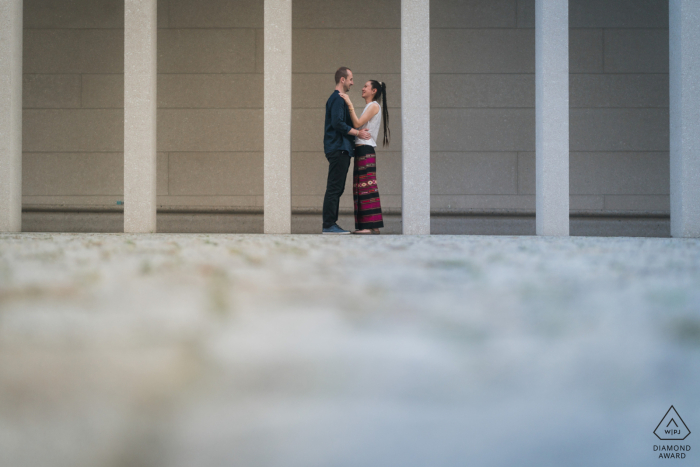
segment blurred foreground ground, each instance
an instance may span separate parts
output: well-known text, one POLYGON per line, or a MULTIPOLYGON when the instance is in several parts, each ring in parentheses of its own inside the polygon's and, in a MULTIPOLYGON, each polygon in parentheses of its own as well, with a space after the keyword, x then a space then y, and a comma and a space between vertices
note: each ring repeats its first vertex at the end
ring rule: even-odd
POLYGON ((7 467, 71 466, 240 467, 427 466, 581 466, 658 465, 653 431, 672 403, 693 433, 681 444, 693 446, 683 464, 697 465, 700 451, 700 337, 700 240, 645 238, 443 236, 421 237, 356 237, 221 235, 2 234, 0 238, 0 466, 7 467))

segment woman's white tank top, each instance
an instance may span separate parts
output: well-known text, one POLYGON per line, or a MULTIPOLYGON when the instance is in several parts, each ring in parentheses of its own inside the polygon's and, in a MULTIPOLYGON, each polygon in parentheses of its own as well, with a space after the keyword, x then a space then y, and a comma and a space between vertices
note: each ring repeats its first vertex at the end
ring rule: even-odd
POLYGON ((371 139, 367 140, 360 139, 359 137, 356 137, 355 144, 362 144, 371 146, 376 148, 377 144, 376 141, 377 141, 381 124, 382 112, 381 106, 377 101, 373 101, 368 103, 364 109, 362 115, 366 112, 371 105, 376 105, 379 109, 376 115, 371 118, 367 123, 359 128, 362 129, 366 128, 370 131, 371 139))

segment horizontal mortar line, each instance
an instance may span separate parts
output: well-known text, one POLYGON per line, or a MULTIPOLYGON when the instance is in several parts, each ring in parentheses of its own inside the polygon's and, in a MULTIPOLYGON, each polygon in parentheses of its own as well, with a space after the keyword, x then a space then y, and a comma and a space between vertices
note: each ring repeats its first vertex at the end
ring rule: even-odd
MULTIPOLYGON (((517 153, 535 153, 535 149, 529 150, 464 150, 439 150, 431 149, 431 154, 477 154, 509 154, 514 155, 517 153)), ((403 151, 395 151, 400 153, 403 151)))
POLYGON ((247 71, 235 72, 225 71, 209 72, 205 71, 197 72, 168 71, 167 71, 158 71, 156 76, 182 75, 220 75, 224 76, 235 75, 258 75, 262 77, 264 74, 263 72, 247 71))
MULTIPOLYGON (((495 72, 491 73, 473 72, 463 73, 441 72, 431 72, 430 75, 433 76, 438 75, 436 76, 443 75, 468 75, 466 76, 473 75, 498 75, 505 74, 512 75, 531 76, 535 76, 535 73, 521 72, 523 73, 507 73, 495 72)), ((401 73, 396 73, 399 75, 401 73)))
MULTIPOLYGON (((635 75, 635 74, 639 76, 654 75, 662 75, 669 76, 669 71, 651 72, 615 72, 603 71, 603 72, 599 74, 610 75, 635 75)), ((583 74, 585 73, 581 73, 579 74, 583 74)))
MULTIPOLYGON (((124 151, 24 151, 23 155, 33 154, 46 155, 58 155, 79 154, 83 155, 92 154, 123 154, 124 151)), ((247 154, 256 153, 263 154, 264 150, 255 150, 245 151, 235 150, 231 151, 227 150, 197 151, 175 151, 157 150, 157 154, 164 154, 168 153, 173 154, 190 154, 194 153, 199 154, 229 153, 234 154, 247 154)), ((316 152, 316 151, 297 151, 300 152, 316 152)), ((321 154, 322 150, 317 151, 321 154)))
POLYGON ((597 150, 593 151, 587 150, 576 150, 570 149, 569 153, 637 153, 664 154, 668 154, 670 150, 597 150))
MULTIPOLYGON (((293 71, 291 75, 323 75, 334 76, 335 71, 324 72, 304 71, 293 71)), ((361 74, 394 75, 400 76, 401 72, 384 72, 364 71, 352 70, 355 75, 361 74)))
MULTIPOLYGON (((537 193, 510 193, 512 194, 504 193, 493 194, 485 193, 471 193, 467 194, 463 193, 435 193, 431 192, 431 196, 448 196, 471 197, 521 197, 523 198, 535 196, 537 193)), ((622 194, 588 194, 570 193, 569 197, 594 197, 601 198, 605 196, 668 196, 668 194, 652 195, 622 194)))
MULTIPOLYGON (((430 76, 439 75, 512 75, 535 76, 536 72, 507 72, 497 71, 477 72, 471 71, 455 72, 431 71, 430 76)), ((615 76, 619 75, 638 76, 657 75, 666 76, 670 73, 666 72, 610 72, 587 71, 583 72, 570 72, 569 75, 599 75, 603 76, 610 75, 615 76)), ((399 75, 402 73, 391 73, 399 75)))
MULTIPOLYGON (((352 72, 356 75, 359 74, 372 74, 391 75, 395 75, 399 76, 402 74, 399 72, 366 72, 356 70, 352 72)), ((329 75, 333 76, 335 72, 302 72, 296 71, 291 74, 294 75, 329 75)))
MULTIPOLYGON (((193 30, 216 31, 239 30, 260 30, 264 31, 265 27, 244 27, 240 26, 224 27, 219 26, 215 27, 188 27, 169 26, 167 27, 158 27, 158 30, 169 30, 173 31, 182 30, 193 30)), ((361 26, 353 27, 296 27, 292 26, 292 31, 337 30, 396 30, 400 31, 401 27, 365 27, 361 26)), ((78 29, 76 28, 53 28, 56 29, 78 29)), ((103 28, 115 30, 120 28, 103 28)), ((99 28, 84 28, 87 29, 101 29, 99 28)))
MULTIPOLYGON (((31 72, 25 72, 24 71, 23 76, 40 75, 48 75, 69 76, 80 76, 87 73, 78 72, 64 73, 56 72, 58 73, 31 72)), ((106 74, 118 74, 116 73, 103 73, 106 74)), ((95 74, 101 74, 99 73, 92 73, 95 74)))
MULTIPOLYGON (((606 109, 621 110, 645 110, 668 109, 668 106, 650 106, 638 107, 628 106, 610 107, 604 106, 590 107, 570 106, 569 109, 608 110, 606 109)), ((514 107, 484 106, 446 107, 437 107, 431 106, 430 109, 442 109, 446 110, 455 109, 474 109, 497 110, 520 110, 527 109, 531 110, 537 108, 533 106, 529 107, 514 107)))
MULTIPOLYGON (((638 77, 643 76, 668 76, 669 72, 612 72, 608 71, 602 72, 587 71, 583 72, 570 72, 569 76, 584 76, 588 75, 595 76, 634 76, 638 77)), ((536 72, 431 72, 431 76, 436 75, 512 75, 535 76, 536 72)))
POLYGON ((653 26, 648 27, 642 26, 579 26, 574 27, 570 26, 569 30, 625 30, 625 31, 636 30, 640 31, 643 30, 669 30, 669 27, 653 26))
MULTIPOLYGON (((223 198, 243 198, 247 199, 259 197, 264 197, 264 194, 252 195, 201 195, 197 194, 177 195, 168 194, 170 195, 156 195, 162 200, 165 198, 223 198)), ((122 197, 124 194, 106 194, 84 195, 52 194, 46 195, 23 195, 23 198, 84 198, 107 197, 122 197)), ((431 193, 432 197, 449 196, 461 196, 466 197, 471 196, 486 197, 496 197, 515 196, 525 198, 535 196, 535 193, 529 194, 496 195, 486 194, 472 194, 468 195, 460 194, 455 195, 438 193, 431 193)), ((609 195, 569 195, 573 197, 589 197, 594 196, 598 197, 623 196, 670 196, 668 195, 609 195)), ((324 194, 293 194, 292 197, 313 197, 322 199, 324 194)), ((401 196, 401 193, 385 193, 384 196, 401 196)))
POLYGON ((436 75, 528 75, 535 76, 535 72, 502 72, 498 71, 478 72, 469 71, 467 72, 447 72, 440 71, 436 72, 431 72, 430 74, 431 76, 436 75))
POLYGON ((571 29, 600 29, 609 31, 612 30, 658 30, 662 31, 669 30, 668 26, 661 27, 663 26, 636 27, 625 27, 605 26, 600 27, 576 27, 571 29))
POLYGON ((176 154, 219 154, 223 153, 230 154, 228 153, 235 154, 262 154, 265 152, 262 150, 256 150, 242 151, 238 150, 234 151, 224 150, 219 151, 156 151, 161 153, 176 154))
MULTIPOLYGON (((570 26, 568 30, 601 30, 605 29, 610 30, 667 30, 670 28, 666 27, 655 26, 649 27, 625 26, 616 27, 601 26, 570 26)), ((464 27, 430 26, 430 30, 507 30, 530 29, 535 29, 535 26, 504 26, 482 27, 464 27)))
MULTIPOLYGON (((387 75, 397 77, 401 76, 401 71, 372 71, 352 70, 356 78, 359 75, 373 74, 376 75, 387 75)), ((294 71, 291 75, 301 77, 308 75, 327 75, 334 76, 335 71, 294 71)))
MULTIPOLYGON (((241 76, 260 77, 262 82, 263 73, 253 72, 183 72, 168 72, 158 71, 157 75, 158 77, 167 76, 176 76, 180 75, 185 76, 215 76, 230 77, 241 76)), ((89 75, 104 76, 113 75, 120 76, 125 73, 83 73, 83 75, 89 75)))
MULTIPOLYGON (((498 110, 513 110, 534 109, 537 107, 510 107, 488 106, 489 107, 481 106, 450 107, 435 107, 431 106, 430 109, 443 109, 447 110, 452 109, 475 109, 498 110)), ((606 107, 602 106, 594 107, 588 107, 570 106, 569 109, 580 109, 601 110, 612 109, 625 110, 666 109, 670 108, 668 106, 664 107, 649 106, 639 107, 627 106, 629 107, 606 107)))
MULTIPOLYGON (((157 110, 263 110, 263 107, 158 107, 157 110)), ((68 111, 81 110, 124 110, 123 106, 118 107, 23 107, 23 110, 64 110, 68 111)))
POLYGON ((31 154, 121 154, 125 151, 122 150, 108 151, 92 150, 94 151, 83 151, 79 150, 71 151, 60 150, 56 151, 39 151, 25 150, 22 155, 31 154))
POLYGON ((68 111, 81 110, 123 110, 123 107, 23 107, 23 110, 64 110, 68 111))
POLYGON ((36 75, 47 75, 70 76, 95 75, 123 75, 123 72, 97 72, 75 71, 69 72, 53 71, 55 72, 47 71, 26 71, 26 68, 23 72, 23 76, 36 75))
MULTIPOLYGON (((493 153, 512 154, 519 153, 517 152, 524 153, 530 153, 530 152, 534 153, 534 148, 532 151, 512 150, 464 150, 460 151, 456 150, 435 150, 431 149, 431 153, 453 153, 458 154, 481 153, 493 153)), ((402 151, 395 151, 399 153, 402 151)))
MULTIPOLYGON (((264 196, 263 194, 255 195, 203 195, 195 194, 179 195, 166 194, 162 195, 157 195, 158 198, 180 198, 184 197, 207 198, 219 198, 223 197, 228 198, 251 198, 264 196)), ((102 197, 121 197, 125 195, 121 194, 96 194, 80 195, 58 194, 51 194, 47 195, 23 195, 23 197, 30 198, 41 197, 39 198, 54 197, 58 197, 62 198, 71 197, 87 198, 102 197)), ((307 196, 305 195, 293 195, 296 196, 307 196)), ((325 195, 321 194, 321 198, 325 195)))
MULTIPOLYGON (((25 31, 83 31, 87 30, 92 31, 124 31, 124 26, 119 27, 76 27, 72 28, 68 27, 43 28, 29 27, 24 28, 25 31)), ((172 27, 158 27, 157 30, 209 30, 213 31, 240 30, 264 30, 264 27, 252 27, 250 26, 246 27, 242 26, 224 27, 172 27)))
POLYGON ((185 197, 208 198, 248 198, 263 197, 265 193, 261 193, 251 194, 178 194, 156 195, 160 198, 181 198, 185 197))
MULTIPOLYGON (((668 31, 670 27, 658 26, 570 26, 568 31, 577 30, 583 30, 587 31, 596 30, 620 30, 629 31, 633 30, 642 31, 647 30, 664 31, 668 31)), ((264 25, 258 26, 169 26, 158 26, 157 30, 265 30, 264 25)), ((459 31, 463 30, 478 31, 502 31, 525 30, 535 29, 534 26, 516 26, 468 27, 430 26, 430 30, 448 30, 459 31)), ((368 27, 359 25, 356 26, 320 27, 310 26, 302 27, 292 26, 292 30, 351 30, 355 29, 362 30, 401 30, 401 26, 385 27, 368 27)), ((120 26, 100 27, 25 27, 24 30, 39 31, 53 31, 57 30, 76 31, 90 30, 119 31, 124 31, 124 25, 120 26)))
MULTIPOLYGON (((352 27, 294 27, 293 25, 292 30, 295 31, 306 30, 310 31, 317 30, 370 30, 396 30, 400 31, 402 27, 366 27, 362 26, 352 27)), ((264 29, 263 27, 259 29, 264 29)))
POLYGON ((242 75, 261 76, 265 73, 261 72, 160 72, 160 70, 157 74, 158 76, 165 75, 163 76, 178 75, 216 75, 231 76, 242 75))
POLYGON ((498 110, 521 110, 525 109, 528 110, 532 110, 536 108, 534 106, 522 107, 501 107, 493 106, 489 107, 479 106, 452 107, 435 106, 431 106, 430 109, 440 110, 465 109, 475 109, 498 110))
MULTIPOLYGON (((458 31, 462 30, 481 31, 500 31, 523 30, 534 30, 535 26, 514 26, 510 27, 506 26, 494 27, 449 27, 431 26, 429 30, 451 30, 458 31)), ((589 31, 593 30, 597 31, 608 30, 668 30, 668 27, 615 27, 593 26, 570 26, 568 31, 577 30, 582 30, 589 31)))
MULTIPOLYGON (((263 27, 158 27, 157 31, 234 31, 239 30, 244 31, 249 30, 254 31, 261 30, 265 31, 263 27)), ((381 28, 359 27, 330 27, 326 28, 318 27, 293 27, 291 31, 340 31, 357 30, 361 31, 365 30, 378 31, 401 31, 401 27, 385 27, 381 28)), ((430 30, 441 31, 515 31, 534 30, 534 27, 504 27, 482 28, 461 28, 439 27, 431 27, 430 30)), ((26 31, 124 31, 124 27, 110 27, 108 28, 23 28, 26 31)), ((657 28, 653 27, 645 28, 609 28, 593 27, 589 28, 581 27, 569 28, 569 30, 601 31, 605 30, 638 31, 668 31, 668 28, 657 28)))
POLYGON ((66 27, 25 27, 23 31, 83 31, 87 30, 110 31, 124 31, 124 27, 122 26, 120 27, 72 27, 74 28, 66 27))
MULTIPOLYGON (((317 107, 292 107, 292 110, 323 110, 326 108, 324 107, 321 106, 317 107)), ((392 106, 388 106, 389 111, 390 110, 399 110, 402 108, 399 106, 395 106, 397 107, 392 106)))
MULTIPOLYGON (((169 26, 167 27, 160 27, 157 29, 170 30, 211 30, 215 31, 238 30, 256 30, 264 31, 264 26, 229 26, 231 27, 219 26, 208 27, 202 26, 169 26)), ((292 26, 292 31, 299 30, 351 30, 355 29, 362 30, 400 30, 400 27, 384 27, 376 28, 359 26, 357 27, 296 27, 292 26)))
POLYGON ((430 25, 430 30, 485 30, 483 31, 491 30, 504 30, 508 31, 511 30, 530 29, 534 29, 534 27, 529 27, 527 28, 515 26, 499 26, 465 27, 437 26, 430 25))
MULTIPOLYGON (((431 153, 462 154, 474 154, 487 153, 510 154, 518 153, 523 154, 535 154, 535 149, 530 150, 520 149, 492 150, 447 150, 431 149, 431 153)), ((228 153, 237 154, 264 153, 264 150, 209 150, 205 151, 199 150, 157 150, 157 153, 186 154, 201 154, 228 153)), ((600 154, 616 153, 627 154, 631 153, 656 154, 668 154, 670 150, 636 150, 632 149, 624 150, 615 149, 607 150, 579 150, 571 149, 569 153, 600 154)), ((122 154, 124 150, 106 151, 94 150, 90 151, 78 150, 57 150, 55 151, 23 151, 23 155, 32 154, 39 154, 44 155, 57 154, 122 154)), ((323 154, 322 148, 317 150, 293 150, 292 153, 323 154)), ((389 153, 400 154, 402 150, 380 150, 381 153, 389 153)))
POLYGON ((617 107, 605 107, 601 106, 595 107, 588 107, 570 106, 570 109, 577 109, 600 110, 610 109, 619 110, 646 110, 669 109, 669 106, 649 106, 637 107, 629 106, 625 107, 621 106, 617 107))
POLYGON ((264 110, 264 107, 158 107, 158 110, 264 110))
MULTIPOLYGON (((83 111, 101 111, 105 110, 114 111, 123 111, 125 107, 119 106, 121 107, 51 107, 47 108, 33 107, 24 107, 22 111, 64 111, 68 112, 83 111)), ((119 120, 121 125, 123 125, 123 118, 119 120)))
POLYGON ((447 196, 454 197, 452 196, 469 197, 516 197, 514 196, 521 197, 525 197, 534 195, 521 194, 517 193, 494 194, 484 193, 471 193, 467 194, 461 193, 435 193, 431 192, 430 195, 433 196, 447 196))
POLYGON ((666 76, 670 73, 666 72, 570 72, 569 75, 612 75, 616 76, 619 75, 638 76, 657 75, 662 76, 666 76))
POLYGON ((242 198, 251 199, 260 197, 264 197, 263 193, 258 194, 246 195, 236 195, 226 194, 212 195, 190 194, 178 194, 159 195, 157 196, 163 200, 167 198, 173 199, 174 198, 199 198, 197 199, 206 198, 206 199, 213 198, 242 198))
POLYGON ((169 30, 173 31, 182 30, 210 30, 215 31, 238 30, 264 30, 264 27, 248 26, 232 26, 228 27, 222 26, 211 27, 195 26, 186 26, 182 27, 178 26, 169 26, 165 27, 158 27, 157 30, 169 30))
POLYGON ((536 29, 533 27, 503 26, 485 27, 451 27, 431 26, 429 30, 438 30, 442 31, 447 30, 459 31, 463 30, 478 31, 512 31, 530 29, 536 29))

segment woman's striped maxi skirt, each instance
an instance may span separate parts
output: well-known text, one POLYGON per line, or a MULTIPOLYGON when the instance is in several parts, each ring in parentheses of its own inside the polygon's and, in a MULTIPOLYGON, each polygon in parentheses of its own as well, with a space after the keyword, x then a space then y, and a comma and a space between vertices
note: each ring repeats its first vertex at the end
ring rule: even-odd
POLYGON ((356 230, 384 228, 381 206, 376 177, 376 161, 375 148, 367 145, 362 145, 355 148, 353 179, 353 192, 355 223, 356 230))

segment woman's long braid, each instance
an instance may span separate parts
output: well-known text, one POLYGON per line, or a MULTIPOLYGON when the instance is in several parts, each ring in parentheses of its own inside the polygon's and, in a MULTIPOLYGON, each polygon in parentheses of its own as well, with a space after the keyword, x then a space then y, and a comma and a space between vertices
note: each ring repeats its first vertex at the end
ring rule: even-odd
POLYGON ((378 90, 374 97, 374 101, 378 101, 380 97, 382 100, 381 108, 382 106, 382 116, 384 133, 383 140, 383 146, 386 146, 390 144, 389 116, 386 97, 386 84, 383 82, 379 82, 375 80, 371 80, 371 85, 373 89, 378 90))
POLYGON ((383 81, 381 84, 382 88, 382 107, 384 128, 383 145, 384 146, 388 145, 390 141, 389 117, 386 94, 386 85, 383 81))

